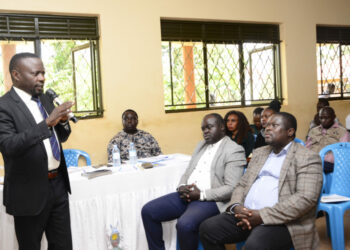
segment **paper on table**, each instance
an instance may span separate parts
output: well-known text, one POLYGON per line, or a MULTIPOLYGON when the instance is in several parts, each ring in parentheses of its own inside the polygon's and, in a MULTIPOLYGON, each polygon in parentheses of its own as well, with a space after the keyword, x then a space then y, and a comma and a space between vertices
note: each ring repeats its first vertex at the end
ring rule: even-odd
POLYGON ((168 155, 159 155, 157 156, 151 157, 139 159, 138 161, 140 162, 155 163, 162 162, 160 161, 170 160, 172 157, 168 155))
POLYGON ((101 167, 97 169, 90 167, 92 168, 87 168, 83 169, 83 171, 81 175, 87 177, 89 179, 104 175, 107 175, 112 173, 112 170, 108 169, 108 167, 104 166, 106 167, 101 167))
POLYGON ((327 203, 338 202, 350 201, 350 197, 343 196, 335 194, 331 194, 333 195, 322 196, 321 198, 321 202, 323 203, 327 203))

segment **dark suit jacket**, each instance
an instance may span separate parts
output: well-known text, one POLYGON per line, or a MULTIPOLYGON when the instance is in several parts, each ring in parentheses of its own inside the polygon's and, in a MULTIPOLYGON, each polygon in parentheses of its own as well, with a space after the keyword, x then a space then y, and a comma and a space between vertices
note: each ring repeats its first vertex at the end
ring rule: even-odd
MULTIPOLYGON (((3 196, 3 202, 6 207, 7 213, 17 216, 31 216, 39 214, 43 209, 46 203, 48 196, 48 160, 43 140, 50 137, 52 133, 46 124, 45 120, 37 124, 30 111, 22 100, 13 88, 0 99, 0 150, 3 156, 5 168, 5 174, 3 196)), ((66 189, 70 193, 70 187, 66 164, 63 154, 61 143, 67 140, 70 133, 70 127, 68 123, 65 125, 59 124, 54 127, 59 141, 61 152, 61 161, 58 169, 65 179, 66 189)), ((44 93, 40 99, 46 111, 50 114, 55 107, 44 93)))

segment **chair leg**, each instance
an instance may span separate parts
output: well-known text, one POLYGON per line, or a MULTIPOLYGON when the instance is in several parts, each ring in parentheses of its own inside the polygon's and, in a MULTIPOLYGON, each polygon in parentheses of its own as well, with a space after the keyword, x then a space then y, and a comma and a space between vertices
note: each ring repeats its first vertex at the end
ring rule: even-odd
POLYGON ((198 243, 198 250, 204 250, 204 248, 200 240, 198 243))
POLYGON ((337 207, 334 207, 332 212, 329 215, 330 234, 331 236, 332 249, 341 250, 345 250, 344 233, 344 228, 343 217, 344 215, 342 209, 337 207))

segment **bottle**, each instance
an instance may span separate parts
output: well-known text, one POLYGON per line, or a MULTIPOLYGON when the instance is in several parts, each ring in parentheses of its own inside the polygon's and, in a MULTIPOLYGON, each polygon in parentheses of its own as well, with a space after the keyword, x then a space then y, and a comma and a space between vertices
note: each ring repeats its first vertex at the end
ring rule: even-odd
POLYGON ((117 145, 113 145, 112 157, 113 161, 112 164, 113 162, 113 167, 117 167, 121 165, 120 152, 117 145))
POLYGON ((130 142, 129 155, 130 164, 133 165, 135 165, 137 162, 137 154, 135 146, 133 142, 130 142))

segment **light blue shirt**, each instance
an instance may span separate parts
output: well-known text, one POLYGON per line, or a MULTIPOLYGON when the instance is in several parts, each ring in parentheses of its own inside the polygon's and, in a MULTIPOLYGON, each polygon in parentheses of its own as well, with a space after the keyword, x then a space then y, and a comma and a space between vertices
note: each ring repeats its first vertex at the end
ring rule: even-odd
POLYGON ((278 202, 278 188, 280 173, 282 166, 287 154, 287 152, 292 142, 291 142, 283 148, 277 155, 272 151, 268 157, 257 178, 251 187, 245 199, 244 206, 250 209, 255 209, 259 210, 265 207, 271 207, 278 202))

